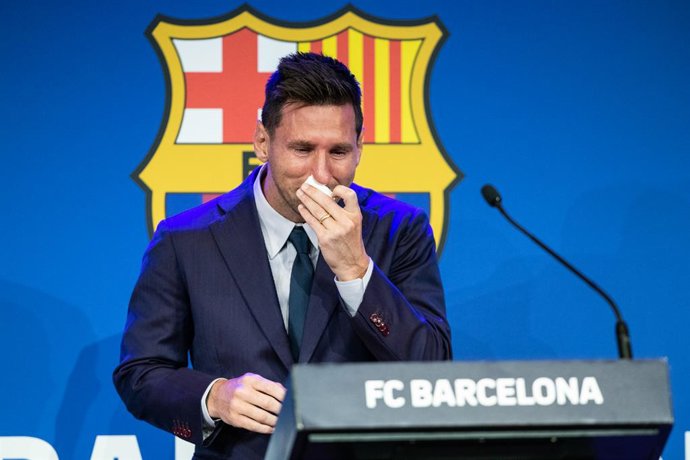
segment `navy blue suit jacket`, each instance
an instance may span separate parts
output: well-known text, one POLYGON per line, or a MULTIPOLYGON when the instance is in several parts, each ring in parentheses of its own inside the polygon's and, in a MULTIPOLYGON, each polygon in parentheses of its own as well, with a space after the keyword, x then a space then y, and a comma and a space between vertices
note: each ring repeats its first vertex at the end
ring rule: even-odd
MULTIPOLYGON (((132 295, 121 349, 121 362, 114 372, 115 386, 132 414, 197 445, 196 458, 263 458, 269 437, 222 424, 203 442, 200 399, 208 385, 217 377, 233 378, 250 371, 273 381, 285 382, 293 362, 252 194, 256 171, 236 189, 208 203, 161 222, 144 256, 141 273, 132 295)), ((343 305, 334 282, 334 275, 321 256, 317 261, 299 362, 327 362, 432 360, 451 359, 450 331, 445 316, 445 305, 431 229, 424 212, 354 184, 363 216, 363 238, 367 252, 375 267, 357 314, 352 318, 343 305)))

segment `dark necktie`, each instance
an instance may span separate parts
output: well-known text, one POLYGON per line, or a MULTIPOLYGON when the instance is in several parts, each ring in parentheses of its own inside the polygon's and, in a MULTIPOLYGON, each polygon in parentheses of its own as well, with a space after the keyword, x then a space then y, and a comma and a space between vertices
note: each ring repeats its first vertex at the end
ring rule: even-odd
POLYGON ((290 286, 289 297, 288 332, 292 354, 295 361, 298 361, 300 347, 302 340, 305 319, 310 296, 314 270, 312 263, 309 256, 310 243, 307 235, 303 228, 296 226, 292 231, 288 239, 296 250, 297 254, 292 268, 290 286))

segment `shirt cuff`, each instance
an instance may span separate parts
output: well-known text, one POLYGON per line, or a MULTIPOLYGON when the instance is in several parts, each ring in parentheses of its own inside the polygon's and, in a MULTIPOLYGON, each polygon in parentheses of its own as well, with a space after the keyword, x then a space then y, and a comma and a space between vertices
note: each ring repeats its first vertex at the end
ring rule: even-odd
POLYGON ((204 422, 203 425, 202 433, 204 441, 212 432, 215 428, 217 420, 212 419, 209 414, 207 404, 207 399, 209 394, 212 387, 217 381, 222 380, 222 378, 217 378, 211 382, 205 391, 201 399, 201 408, 204 422))
POLYGON ((373 272, 373 262, 371 258, 369 258, 369 265, 363 277, 354 280, 346 281, 340 281, 335 278, 335 284, 349 314, 353 317, 355 316, 362 302, 365 291, 373 272))

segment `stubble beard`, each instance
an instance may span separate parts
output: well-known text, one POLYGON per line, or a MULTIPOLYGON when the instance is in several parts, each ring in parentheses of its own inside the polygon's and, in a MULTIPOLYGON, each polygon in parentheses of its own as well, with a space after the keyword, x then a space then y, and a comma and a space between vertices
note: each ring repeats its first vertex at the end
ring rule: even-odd
POLYGON ((279 193, 283 199, 283 200, 286 205, 286 209, 289 209, 292 216, 283 216, 296 223, 303 223, 305 222, 298 210, 298 205, 302 203, 297 197, 295 192, 292 192, 292 195, 289 195, 290 192, 286 190, 282 190, 281 188, 277 188, 279 193))
MULTIPOLYGON (((276 203, 269 203, 279 214, 291 221, 297 223, 303 223, 305 222, 299 212, 298 207, 301 202, 296 195, 296 190, 292 191, 275 180, 269 165, 269 169, 268 172, 271 176, 271 180, 274 190, 274 195, 278 202, 276 203)), ((266 181, 268 178, 268 173, 264 180, 264 186, 266 185, 266 181)), ((264 194, 267 196, 265 186, 264 188, 264 194)))

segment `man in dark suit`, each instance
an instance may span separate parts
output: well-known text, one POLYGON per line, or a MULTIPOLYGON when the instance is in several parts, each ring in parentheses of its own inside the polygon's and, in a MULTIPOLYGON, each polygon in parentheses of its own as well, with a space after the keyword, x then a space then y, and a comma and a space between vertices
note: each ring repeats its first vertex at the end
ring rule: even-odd
POLYGON ((115 385, 130 411, 136 416, 197 445, 195 458, 262 458, 286 393, 283 384, 293 363, 451 359, 451 344, 433 236, 426 216, 422 211, 352 183, 361 154, 363 120, 359 85, 344 64, 322 55, 300 53, 284 58, 266 86, 266 99, 254 139, 255 154, 263 163, 238 188, 206 204, 161 222, 145 255, 142 270, 132 296, 122 344, 121 363, 114 372, 115 385), (333 196, 305 182, 309 176, 328 187, 333 196))

